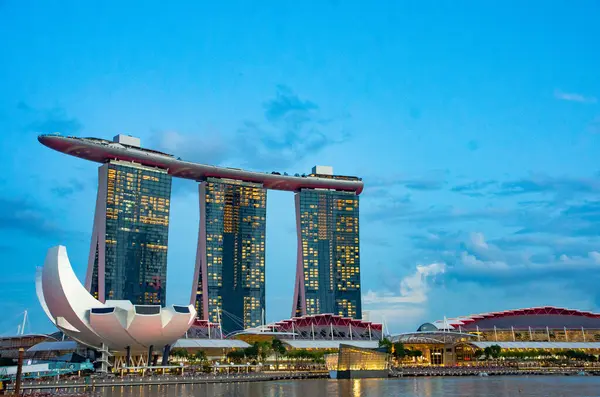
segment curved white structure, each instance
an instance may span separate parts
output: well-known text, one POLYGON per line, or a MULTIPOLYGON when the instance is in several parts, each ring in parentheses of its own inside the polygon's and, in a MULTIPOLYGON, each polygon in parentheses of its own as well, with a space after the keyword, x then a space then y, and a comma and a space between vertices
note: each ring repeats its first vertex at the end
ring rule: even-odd
POLYGON ((48 250, 42 271, 37 273, 36 286, 38 298, 42 307, 52 322, 66 334, 81 343, 99 350, 103 345, 112 351, 146 351, 153 346, 158 349, 173 343, 187 331, 193 322, 197 312, 192 305, 165 307, 150 305, 134 305, 129 301, 108 301, 101 303, 89 293, 77 278, 72 268, 64 246, 57 246, 48 250))

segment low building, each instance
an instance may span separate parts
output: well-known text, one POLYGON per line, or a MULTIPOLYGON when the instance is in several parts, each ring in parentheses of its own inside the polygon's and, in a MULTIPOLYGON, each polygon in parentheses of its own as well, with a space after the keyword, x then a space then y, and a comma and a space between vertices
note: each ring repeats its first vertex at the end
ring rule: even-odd
POLYGON ((240 339, 250 343, 257 341, 269 341, 273 339, 279 339, 290 349, 323 350, 338 350, 341 344, 350 345, 361 348, 373 349, 378 347, 380 341, 383 337, 383 329, 382 324, 359 320, 332 314, 319 314, 296 317, 259 327, 247 329, 236 333, 230 336, 231 338, 240 339))
POLYGON ((423 354, 420 363, 432 365, 442 365, 469 364, 488 347, 496 345, 506 352, 546 351, 555 355, 567 351, 577 351, 596 356, 600 354, 600 314, 550 306, 546 306, 478 314, 445 319, 423 324, 415 332, 396 335, 391 339, 395 342, 402 342, 407 349, 419 349, 423 354))
POLYGON ((384 352, 371 349, 360 348, 352 345, 341 344, 338 352, 334 354, 325 355, 325 363, 332 379, 374 378, 384 378, 388 376, 388 354, 384 352))

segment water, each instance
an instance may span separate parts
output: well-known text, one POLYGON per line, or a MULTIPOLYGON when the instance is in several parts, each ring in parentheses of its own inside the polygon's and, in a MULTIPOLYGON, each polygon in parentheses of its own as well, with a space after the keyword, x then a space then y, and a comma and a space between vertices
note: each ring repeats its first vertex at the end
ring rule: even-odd
POLYGON ((473 396, 496 397, 541 397, 554 396, 577 397, 600 397, 600 377, 569 377, 534 376, 530 377, 490 377, 486 378, 470 377, 451 377, 347 380, 299 380, 268 382, 167 386, 135 387, 116 387, 109 389, 99 390, 98 395, 102 397, 191 397, 201 396, 230 397, 321 397, 329 396, 360 397, 398 396, 407 397, 460 397, 473 396))

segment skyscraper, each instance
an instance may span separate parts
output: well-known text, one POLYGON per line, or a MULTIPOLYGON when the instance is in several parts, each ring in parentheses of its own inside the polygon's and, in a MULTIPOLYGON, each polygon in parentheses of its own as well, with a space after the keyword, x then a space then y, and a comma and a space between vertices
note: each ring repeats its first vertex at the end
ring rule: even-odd
MULTIPOLYGON (((361 315, 359 232, 359 196, 353 192, 313 189, 301 189, 295 196, 298 243, 296 280, 292 316, 296 316, 329 313, 360 319, 361 315)), ((343 178, 334 175, 331 167, 315 167, 311 175, 316 177, 343 178)))
POLYGON ((101 301, 110 300, 129 300, 136 304, 153 304, 165 306, 169 213, 170 207, 171 177, 166 170, 118 160, 112 160, 99 167, 99 183, 86 281, 86 286, 93 295, 101 301))
POLYGON ((200 225, 195 274, 191 302, 197 308, 198 318, 215 322, 221 321, 223 330, 228 332, 260 325, 264 317, 265 301, 265 243, 266 221, 266 189, 260 184, 228 179, 210 177, 200 183, 199 189, 200 207, 200 225))

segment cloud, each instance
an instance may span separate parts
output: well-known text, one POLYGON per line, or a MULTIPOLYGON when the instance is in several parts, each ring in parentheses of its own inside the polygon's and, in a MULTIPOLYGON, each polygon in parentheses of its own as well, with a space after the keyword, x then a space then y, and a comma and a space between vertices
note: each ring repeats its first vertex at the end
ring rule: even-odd
POLYGON ((151 137, 151 146, 157 148, 161 151, 172 154, 185 160, 203 164, 216 165, 222 165, 232 154, 232 147, 228 147, 228 142, 224 141, 223 137, 215 133, 211 134, 201 135, 184 134, 173 130, 168 130, 164 131, 155 131, 151 137))
POLYGON ((489 207, 478 209, 466 209, 455 206, 430 206, 424 209, 415 209, 414 207, 406 205, 395 205, 392 203, 382 203, 369 210, 364 211, 366 217, 372 221, 380 221, 386 223, 393 223, 404 222, 419 226, 425 226, 434 225, 441 226, 445 224, 461 222, 470 222, 486 220, 495 221, 512 221, 517 215, 511 208, 489 207))
POLYGON ((427 279, 445 272, 445 263, 433 263, 428 265, 417 265, 414 273, 403 278, 400 283, 398 292, 376 292, 369 290, 363 298, 364 303, 368 305, 373 304, 422 303, 427 302, 427 294, 428 288, 427 279))
POLYGON ((545 281, 562 284, 564 289, 573 288, 584 280, 596 279, 600 282, 600 254, 597 249, 588 251, 590 246, 581 247, 578 253, 570 250, 569 254, 562 252, 552 244, 552 240, 548 240, 546 245, 541 244, 534 246, 522 246, 519 250, 505 249, 487 240, 482 232, 474 232, 469 234, 437 236, 437 244, 432 244, 423 248, 423 252, 434 257, 437 262, 447 264, 443 273, 444 284, 452 282, 464 285, 472 283, 493 288, 504 288, 508 286, 527 285, 528 283, 545 281))
POLYGON ((450 189, 451 191, 471 196, 483 196, 483 193, 481 191, 493 185, 497 184, 497 182, 493 180, 488 181, 475 181, 464 184, 454 186, 450 189))
POLYGON ((588 253, 589 258, 591 258, 596 264, 600 264, 600 252, 596 251, 592 251, 588 253))
POLYGON ((0 230, 17 231, 38 237, 50 237, 66 232, 54 223, 49 221, 47 216, 48 212, 47 210, 26 200, 0 197, 0 230))
POLYGON ((384 187, 387 188, 398 186, 402 186, 409 190, 424 191, 434 191, 443 189, 447 183, 447 177, 448 171, 444 170, 434 170, 423 176, 415 177, 402 176, 380 177, 371 178, 367 177, 363 178, 365 180, 365 184, 370 188, 384 187))
POLYGON ((277 85, 276 98, 266 101, 263 105, 265 112, 265 116, 268 121, 274 122, 279 121, 287 117, 292 116, 296 119, 306 119, 310 112, 318 110, 320 108, 315 103, 308 100, 301 100, 289 87, 282 85, 277 85))
POLYGON ((78 192, 85 190, 85 185, 81 182, 75 179, 71 179, 67 184, 61 186, 55 185, 51 188, 51 192, 56 196, 62 198, 69 197, 78 192))
POLYGON ((481 181, 473 181, 465 184, 453 186, 450 190, 454 192, 472 196, 513 196, 531 194, 560 194, 564 196, 570 196, 575 194, 600 192, 600 179, 597 175, 592 177, 573 177, 569 176, 555 177, 539 174, 535 174, 527 177, 501 182, 493 180, 481 181))
POLYGON ((245 120, 237 130, 230 134, 220 134, 216 132, 200 134, 188 134, 173 130, 158 131, 153 134, 152 142, 160 150, 173 154, 186 160, 215 165, 222 165, 233 161, 238 166, 243 166, 265 172, 277 169, 285 169, 292 166, 309 155, 315 155, 330 146, 346 142, 351 136, 338 119, 323 117, 317 104, 309 100, 302 99, 288 87, 279 84, 276 91, 275 97, 264 102, 262 120, 245 120))
POLYGON ((567 93, 559 90, 555 90, 554 95, 555 98, 561 100, 575 102, 584 103, 588 103, 592 104, 597 102, 597 98, 592 96, 587 96, 577 93, 567 93))
POLYGON ((61 108, 43 109, 37 109, 32 107, 26 103, 21 101, 17 106, 18 109, 30 115, 34 120, 26 128, 27 131, 31 131, 38 134, 59 132, 64 135, 74 136, 79 134, 83 127, 82 123, 77 119, 67 115, 65 110, 61 108))
POLYGON ((326 118, 319 114, 319 107, 311 101, 300 99, 289 87, 278 85, 275 99, 266 101, 263 105, 265 122, 246 121, 237 132, 237 140, 248 165, 254 167, 279 167, 286 168, 303 159, 310 154, 315 154, 332 145, 343 143, 350 139, 351 135, 343 126, 336 126, 332 119, 326 118))
POLYGON ((557 203, 549 209, 541 209, 536 212, 530 212, 527 217, 523 220, 523 227, 516 232, 522 234, 545 233, 562 236, 583 237, 592 238, 600 235, 600 201, 592 200, 584 200, 564 204, 562 203, 557 203))
POLYGON ((417 265, 414 272, 402 278, 396 290, 391 290, 376 291, 370 290, 365 294, 363 294, 363 301, 364 311, 369 312, 370 321, 387 321, 396 326, 400 326, 407 322, 411 322, 413 324, 418 320, 422 319, 425 314, 425 305, 428 300, 428 293, 432 280, 445 272, 445 263, 432 263, 427 265, 417 265))

